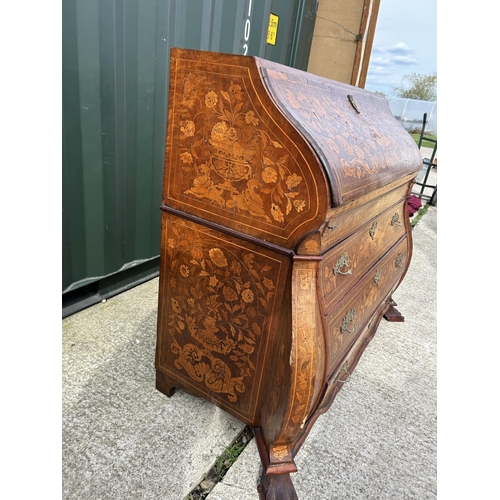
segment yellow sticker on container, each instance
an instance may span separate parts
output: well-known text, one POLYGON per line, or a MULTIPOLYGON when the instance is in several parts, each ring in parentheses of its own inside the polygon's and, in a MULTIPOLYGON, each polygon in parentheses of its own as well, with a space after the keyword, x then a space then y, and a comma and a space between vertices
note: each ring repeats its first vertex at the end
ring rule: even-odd
POLYGON ((271 13, 269 19, 268 31, 267 36, 267 44, 274 45, 276 44, 277 31, 278 27, 278 16, 275 15, 271 13))

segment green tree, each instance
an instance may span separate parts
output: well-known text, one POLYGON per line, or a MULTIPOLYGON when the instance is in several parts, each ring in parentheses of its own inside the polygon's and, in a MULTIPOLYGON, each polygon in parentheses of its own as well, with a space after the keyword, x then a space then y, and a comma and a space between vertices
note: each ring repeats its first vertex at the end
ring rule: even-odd
POLYGON ((402 78, 401 85, 393 87, 393 94, 397 97, 405 98, 428 101, 437 101, 437 72, 426 74, 413 73, 405 75, 402 78))

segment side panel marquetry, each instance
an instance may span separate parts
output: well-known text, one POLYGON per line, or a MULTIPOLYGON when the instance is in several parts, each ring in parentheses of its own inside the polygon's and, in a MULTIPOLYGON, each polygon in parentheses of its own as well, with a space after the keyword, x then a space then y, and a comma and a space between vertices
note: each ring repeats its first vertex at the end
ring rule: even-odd
POLYGON ((294 232, 300 238, 299 228, 305 225, 304 232, 313 221, 323 217, 328 207, 327 186, 319 162, 308 145, 281 113, 275 111, 251 58, 239 59, 235 64, 229 56, 217 55, 217 62, 194 60, 183 57, 184 51, 172 52, 171 86, 164 185, 164 204, 177 208, 237 230, 287 247, 294 232))
POLYGON ((163 212, 163 236, 162 259, 163 287, 160 291, 160 306, 158 348, 158 368, 184 384, 247 422, 252 422, 255 416, 264 373, 264 363, 274 337, 280 304, 277 292, 283 285, 288 269, 287 257, 271 252, 163 212))

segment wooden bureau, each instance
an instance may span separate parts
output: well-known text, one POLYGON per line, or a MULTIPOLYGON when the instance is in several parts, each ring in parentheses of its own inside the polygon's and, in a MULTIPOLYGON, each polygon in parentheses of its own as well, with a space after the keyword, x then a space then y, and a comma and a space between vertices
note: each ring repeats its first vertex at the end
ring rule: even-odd
POLYGON ((162 212, 162 232, 156 363, 158 389, 170 397, 176 387, 212 402, 253 428, 263 465, 260 489, 262 499, 297 499, 289 473, 297 471, 293 459, 318 416, 327 410, 374 334, 383 316, 401 321, 391 297, 407 271, 411 258, 412 244, 407 205, 412 183, 422 166, 420 153, 412 138, 392 116, 387 101, 379 95, 258 58, 172 48, 162 212))

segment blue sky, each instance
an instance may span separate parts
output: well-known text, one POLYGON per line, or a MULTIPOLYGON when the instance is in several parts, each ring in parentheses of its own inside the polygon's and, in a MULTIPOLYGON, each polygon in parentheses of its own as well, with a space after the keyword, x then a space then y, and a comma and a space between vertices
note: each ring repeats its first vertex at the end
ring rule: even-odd
POLYGON ((426 74, 437 71, 437 0, 420 0, 416 2, 410 2, 402 0, 381 0, 375 34, 365 88, 372 91, 381 91, 390 97, 394 86, 400 85, 403 76, 412 73, 419 73, 426 74))

